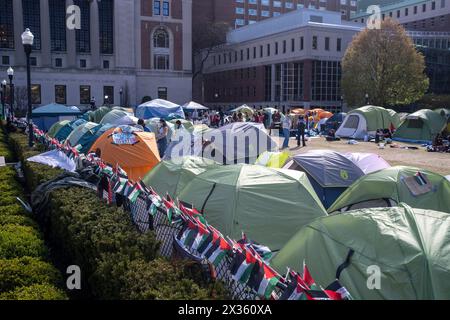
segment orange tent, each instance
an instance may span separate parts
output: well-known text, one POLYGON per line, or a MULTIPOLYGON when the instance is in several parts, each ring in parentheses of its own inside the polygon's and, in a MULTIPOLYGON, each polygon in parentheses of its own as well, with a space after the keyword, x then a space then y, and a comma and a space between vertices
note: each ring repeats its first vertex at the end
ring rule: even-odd
POLYGON ((103 161, 114 167, 118 164, 121 168, 127 172, 128 178, 132 181, 136 181, 143 178, 150 170, 160 162, 160 158, 154 133, 144 132, 132 132, 133 144, 121 143, 117 143, 114 139, 116 138, 115 134, 118 133, 116 128, 112 128, 99 137, 88 152, 94 152, 101 157, 103 161))
POLYGON ((333 113, 327 111, 323 111, 325 112, 319 113, 319 118, 322 119, 327 118, 331 118, 333 115, 333 113))

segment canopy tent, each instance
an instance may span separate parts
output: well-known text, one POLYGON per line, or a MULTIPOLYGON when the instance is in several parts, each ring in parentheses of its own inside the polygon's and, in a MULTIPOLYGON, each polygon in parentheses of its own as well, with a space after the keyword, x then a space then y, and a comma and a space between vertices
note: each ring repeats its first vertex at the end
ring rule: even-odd
POLYGON ((338 113, 336 113, 330 118, 329 118, 325 126, 327 131, 332 130, 330 129, 337 130, 344 120, 347 114, 342 112, 338 113))
POLYGON ((100 123, 105 115, 112 111, 112 108, 106 107, 107 106, 102 106, 89 114, 89 121, 97 123, 100 123))
POLYGON ((319 115, 319 118, 322 119, 328 119, 332 117, 333 115, 333 113, 327 111, 323 111, 325 112, 321 112, 319 115))
POLYGON ((163 195, 169 194, 175 200, 178 196, 180 191, 196 176, 210 169, 216 168, 220 165, 212 160, 199 157, 189 156, 177 159, 176 160, 162 161, 151 170, 143 179, 144 185, 151 186, 158 194, 163 195))
POLYGON ((180 118, 184 119, 185 115, 182 107, 169 101, 161 99, 156 99, 145 103, 138 106, 136 110, 136 116, 142 119, 159 118, 163 118, 167 120, 175 118, 180 118))
POLYGON ((381 129, 390 129, 391 127, 398 128, 400 124, 399 116, 392 110, 374 106, 366 106, 350 111, 347 115, 342 123, 336 132, 336 136, 359 139, 363 139, 365 135, 375 135, 376 130, 381 129))
POLYGON ((203 135, 204 140, 210 142, 206 144, 203 150, 203 157, 209 158, 223 164, 248 163, 254 163, 260 154, 266 151, 278 151, 277 143, 269 136, 263 124, 250 122, 239 122, 226 125, 219 128, 208 131, 203 135))
POLYGON ((66 106, 54 103, 52 103, 32 110, 32 119, 34 124, 42 130, 47 131, 51 128, 51 126, 57 122, 64 120, 73 120, 82 114, 80 110, 76 107, 66 107, 66 106))
POLYGON ((187 103, 185 103, 182 107, 183 109, 188 110, 208 110, 210 109, 198 103, 191 101, 187 103))
POLYGON ((101 121, 100 124, 109 124, 118 126, 123 125, 133 125, 137 124, 138 119, 131 114, 131 113, 121 110, 116 109, 111 111, 104 116, 101 121))
POLYGON ((243 231, 251 239, 257 242, 268 246, 273 250, 279 250, 286 242, 302 226, 319 217, 326 215, 325 211, 304 173, 290 170, 275 169, 254 165, 238 164, 240 165, 222 166, 206 171, 194 177, 179 194, 179 199, 186 203, 194 205, 197 209, 203 212, 208 222, 224 234, 235 239, 240 238, 243 231))
POLYGON ((291 115, 292 114, 299 115, 303 115, 305 114, 305 110, 302 108, 297 108, 290 110, 291 115))
POLYGON ((73 147, 77 145, 79 140, 85 133, 90 131, 99 126, 99 124, 92 122, 87 122, 83 124, 74 129, 67 138, 66 141, 67 142, 73 147))
POLYGON ((155 136, 153 133, 143 132, 132 127, 126 126, 120 126, 120 127, 109 129, 100 136, 91 147, 90 152, 94 152, 101 157, 103 161, 113 166, 118 165, 126 171, 130 180, 135 181, 141 179, 156 165, 160 162, 160 158, 157 147, 155 136), (130 144, 130 140, 135 142, 130 144))
POLYGON ((438 113, 428 109, 422 109, 407 116, 405 120, 393 135, 393 139, 401 141, 421 143, 429 143, 440 133, 445 129, 447 122, 447 118, 438 113))
POLYGON ((344 192, 328 210, 329 213, 340 211, 344 211, 363 208, 395 206, 401 202, 416 208, 435 210, 450 213, 450 182, 442 176, 427 170, 412 167, 400 166, 396 166, 377 171, 362 177, 344 192))
POLYGON ((349 159, 354 163, 362 170, 364 174, 368 174, 373 172, 391 167, 389 163, 388 163, 380 156, 376 154, 370 153, 358 153, 344 153, 343 155, 349 159))
POLYGON ((233 113, 238 113, 240 112, 244 114, 247 118, 251 118, 252 117, 254 113, 253 109, 248 106, 245 104, 241 106, 230 111, 233 113))
POLYGON ((330 207, 337 198, 355 181, 359 178, 364 175, 363 171, 355 164, 345 156, 337 152, 329 150, 314 150, 306 153, 295 155, 283 168, 302 171, 306 173, 319 198, 326 208, 330 207))
POLYGON ((347 267, 340 273, 339 281, 351 294, 353 298, 369 300, 378 299, 398 300, 441 299, 450 299, 450 226, 450 215, 441 212, 404 207, 386 208, 355 210, 341 215, 330 216, 317 219, 297 233, 271 261, 271 266, 280 272, 285 273, 287 267, 297 270, 302 270, 304 260, 313 273, 311 275, 317 283, 330 283, 336 279, 337 268, 343 263, 351 250, 354 252, 347 267), (379 287, 375 290, 368 286, 369 277, 375 273, 369 271, 369 266, 376 266, 380 272, 379 287))

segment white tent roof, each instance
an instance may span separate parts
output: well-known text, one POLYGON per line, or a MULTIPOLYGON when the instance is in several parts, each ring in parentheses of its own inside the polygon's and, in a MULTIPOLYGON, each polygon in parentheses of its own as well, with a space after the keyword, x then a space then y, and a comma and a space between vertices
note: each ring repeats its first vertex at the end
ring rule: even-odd
POLYGON ((343 155, 353 162, 366 174, 390 167, 390 164, 385 161, 382 157, 376 154, 370 153, 344 153, 343 155))
POLYGON ((185 103, 182 107, 183 109, 194 110, 208 110, 210 109, 198 103, 191 101, 187 103, 185 103))
POLYGON ((151 107, 158 107, 173 108, 178 107, 180 106, 172 102, 162 99, 155 99, 150 101, 149 101, 140 105, 139 108, 140 106, 151 107))

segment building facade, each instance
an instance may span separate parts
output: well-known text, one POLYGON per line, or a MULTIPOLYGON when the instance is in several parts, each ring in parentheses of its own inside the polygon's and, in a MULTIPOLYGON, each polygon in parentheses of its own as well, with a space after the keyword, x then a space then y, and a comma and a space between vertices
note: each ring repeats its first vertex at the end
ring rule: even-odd
POLYGON ((192 56, 191 38, 192 18, 192 0, 0 0, 0 79, 6 76, 6 69, 11 65, 15 71, 14 80, 16 96, 26 84, 26 59, 21 40, 21 33, 28 27, 35 36, 31 61, 32 100, 34 106, 55 102, 63 104, 80 106, 89 105, 93 97, 98 105, 138 105, 144 96, 169 99, 180 104, 191 100, 192 56), (80 29, 68 28, 67 22, 71 17, 79 17, 80 29), (76 7, 72 12, 73 5, 80 9, 78 16, 76 7))
POLYGON ((319 107, 332 111, 342 110, 343 102, 340 86, 341 74, 341 60, 354 35, 362 29, 362 24, 343 21, 340 13, 336 12, 303 9, 231 31, 227 37, 227 43, 217 48, 210 56, 207 61, 204 74, 204 100, 208 106, 231 108, 245 103, 256 108, 265 107, 276 107, 282 109, 297 107, 308 108, 319 107))
POLYGON ((350 19, 351 15, 356 13, 357 5, 357 0, 194 0, 194 12, 193 10, 194 21, 203 21, 203 17, 206 16, 213 22, 226 22, 233 28, 237 28, 286 13, 304 8, 311 9, 323 10, 340 12, 343 19, 350 19))

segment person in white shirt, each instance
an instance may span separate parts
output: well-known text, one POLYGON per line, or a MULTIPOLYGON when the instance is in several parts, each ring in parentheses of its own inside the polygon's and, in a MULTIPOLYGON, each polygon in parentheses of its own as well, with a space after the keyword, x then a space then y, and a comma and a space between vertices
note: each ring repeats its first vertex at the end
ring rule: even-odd
POLYGON ((284 141, 282 147, 282 149, 288 148, 289 146, 290 130, 292 126, 292 121, 290 117, 290 110, 288 109, 286 113, 285 117, 282 123, 283 133, 284 137, 284 141))

